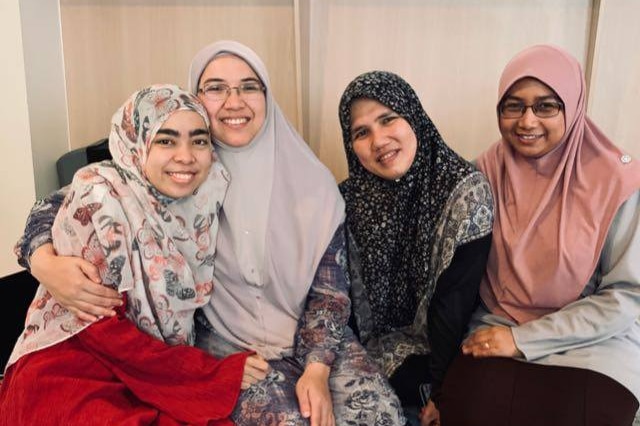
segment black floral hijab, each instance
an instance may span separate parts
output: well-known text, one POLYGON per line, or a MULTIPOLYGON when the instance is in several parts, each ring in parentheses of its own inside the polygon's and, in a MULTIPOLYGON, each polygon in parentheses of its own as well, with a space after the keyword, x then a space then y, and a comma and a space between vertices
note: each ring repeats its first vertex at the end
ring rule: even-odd
POLYGON ((477 170, 473 166, 450 149, 445 143, 424 110, 416 93, 406 81, 393 73, 382 71, 372 71, 359 76, 348 85, 340 101, 339 114, 350 177, 339 185, 346 202, 347 225, 359 252, 362 278, 374 320, 372 333, 379 334, 410 325, 414 320, 419 302, 426 294, 429 298, 433 293, 437 278, 431 270, 431 253, 437 238, 436 228, 451 193, 460 181, 477 170), (362 166, 353 150, 350 131, 352 103, 361 98, 373 99, 388 107, 405 119, 410 125, 417 137, 418 145, 414 162, 405 175, 397 180, 385 180, 369 172, 362 166))

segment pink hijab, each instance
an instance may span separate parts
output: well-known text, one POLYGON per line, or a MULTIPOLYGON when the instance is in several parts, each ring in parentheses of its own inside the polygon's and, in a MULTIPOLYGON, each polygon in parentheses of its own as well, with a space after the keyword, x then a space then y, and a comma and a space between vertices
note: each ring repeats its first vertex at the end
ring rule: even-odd
POLYGON ((478 159, 478 167, 488 176, 496 203, 492 245, 486 273, 481 284, 480 293, 483 301, 492 312, 523 323, 553 312, 578 299, 596 268, 610 226, 619 208, 640 186, 640 164, 615 146, 585 114, 585 82, 579 62, 565 51, 553 46, 541 45, 528 48, 518 54, 507 65, 499 82, 499 101, 503 98, 513 84, 524 77, 536 78, 554 90, 564 103, 566 134, 557 148, 539 158, 523 158, 502 138, 478 159))

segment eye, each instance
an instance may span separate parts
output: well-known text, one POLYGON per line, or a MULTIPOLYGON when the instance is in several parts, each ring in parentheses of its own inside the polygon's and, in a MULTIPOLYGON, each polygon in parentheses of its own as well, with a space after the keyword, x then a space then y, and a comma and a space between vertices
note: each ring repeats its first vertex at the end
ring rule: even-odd
POLYGON ((169 146, 173 144, 173 140, 165 138, 160 138, 158 139, 154 139, 152 143, 155 145, 164 146, 169 146))
POLYGON ((207 138, 199 138, 192 141, 193 145, 199 146, 203 146, 203 147, 211 145, 210 144, 210 140, 207 138))
POLYGON ((363 138, 367 136, 369 132, 368 133, 368 129, 360 127, 352 131, 351 136, 351 141, 354 142, 363 138))
POLYGON ((213 84, 207 85, 202 89, 205 94, 214 94, 218 95, 220 94, 224 94, 229 90, 229 86, 225 84, 219 83, 221 84, 213 84))
POLYGON ((559 111, 560 107, 559 103, 558 103, 554 101, 543 101, 536 104, 536 109, 538 112, 545 113, 553 113, 559 111))
POLYGON ((247 94, 254 94, 262 91, 262 85, 257 82, 248 82, 241 84, 239 87, 240 91, 247 94))
POLYGON ((502 111, 504 112, 515 113, 519 113, 523 110, 524 106, 524 104, 519 102, 504 102, 502 106, 502 111))
POLYGON ((390 124, 400 117, 397 115, 389 115, 381 118, 380 122, 382 125, 386 125, 390 124))

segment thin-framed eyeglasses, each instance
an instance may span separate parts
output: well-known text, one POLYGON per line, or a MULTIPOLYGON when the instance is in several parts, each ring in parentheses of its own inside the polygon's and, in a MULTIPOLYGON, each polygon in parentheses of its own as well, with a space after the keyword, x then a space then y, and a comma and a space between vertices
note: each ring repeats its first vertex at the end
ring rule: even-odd
POLYGON ((203 94, 206 99, 213 101, 225 101, 230 95, 232 90, 236 90, 239 97, 245 100, 252 100, 261 97, 265 89, 263 85, 257 81, 249 81, 241 83, 237 86, 232 87, 227 84, 215 82, 209 83, 198 89, 198 92, 203 94))
POLYGON ((564 104, 560 101, 553 99, 541 100, 529 105, 519 101, 511 100, 508 99, 501 103, 499 107, 500 117, 510 119, 521 118, 525 113, 528 108, 531 108, 533 113, 540 118, 549 118, 557 116, 560 112, 564 110, 564 104))

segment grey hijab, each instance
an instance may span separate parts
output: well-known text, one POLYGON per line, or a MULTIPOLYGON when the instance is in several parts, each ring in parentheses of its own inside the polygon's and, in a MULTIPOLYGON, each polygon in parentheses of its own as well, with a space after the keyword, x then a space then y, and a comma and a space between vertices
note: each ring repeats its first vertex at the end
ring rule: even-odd
POLYGON ((259 352, 269 357, 276 357, 290 352, 298 319, 302 313, 308 292, 321 258, 338 227, 344 221, 344 203, 333 177, 290 124, 273 98, 267 71, 257 54, 247 47, 234 41, 220 41, 207 46, 197 54, 191 64, 189 89, 196 94, 200 76, 208 64, 219 54, 233 54, 248 63, 266 87, 266 117, 262 128, 248 145, 238 148, 229 147, 216 139, 217 151, 232 178, 222 209, 218 239, 215 278, 216 285, 223 287, 218 297, 212 297, 213 310, 205 313, 216 329, 227 340, 242 348, 255 348, 256 333, 252 319, 237 322, 237 310, 244 309, 249 317, 256 317, 249 302, 244 304, 243 299, 261 289, 271 336, 266 337, 271 350, 260 349, 259 352), (223 305, 226 291, 229 300, 239 304, 233 319, 226 317, 233 311, 223 305), (251 291, 241 290, 249 287, 255 289, 251 291))

